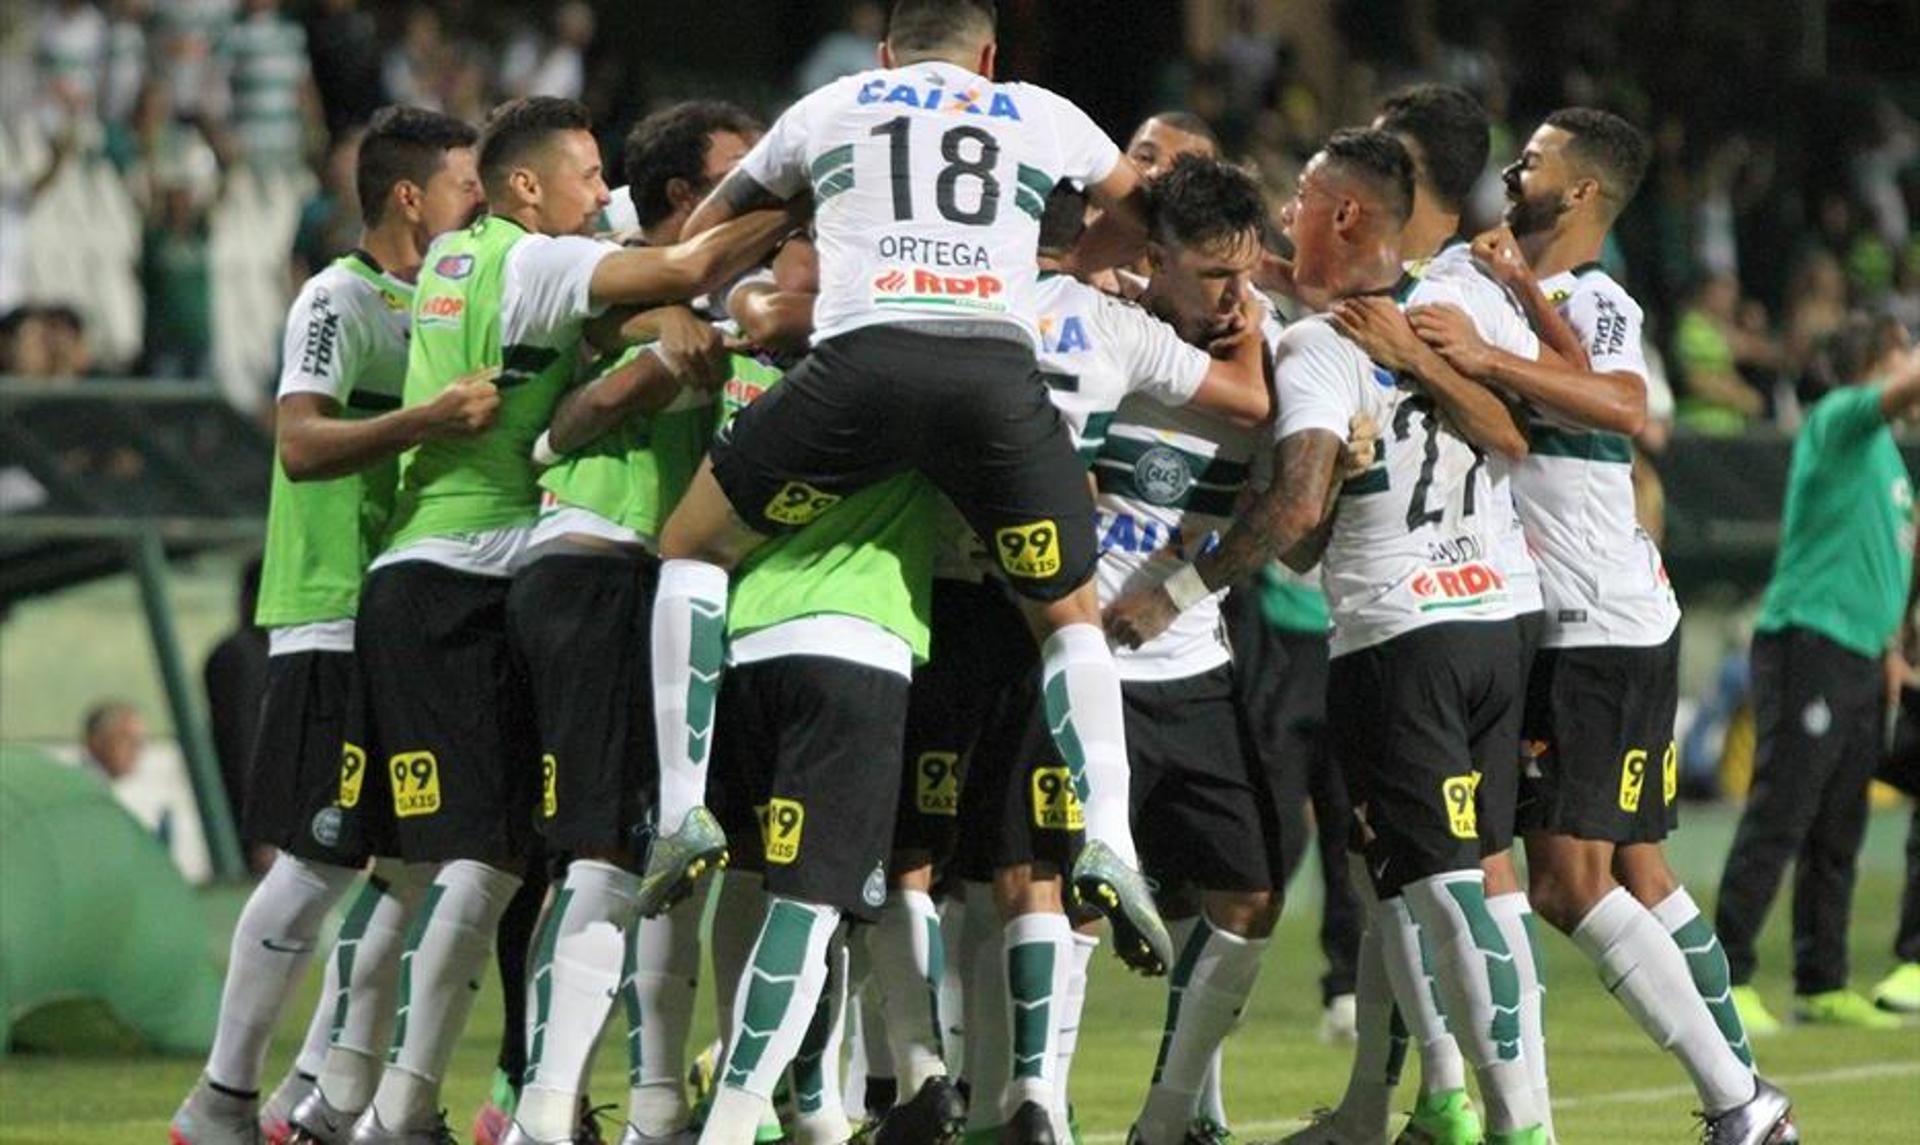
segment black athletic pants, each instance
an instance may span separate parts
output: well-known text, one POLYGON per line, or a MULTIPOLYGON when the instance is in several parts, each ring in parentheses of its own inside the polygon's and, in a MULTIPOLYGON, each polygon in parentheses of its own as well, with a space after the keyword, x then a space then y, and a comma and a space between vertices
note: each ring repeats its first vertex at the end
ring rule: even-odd
POLYGON ((1881 758, 1884 721, 1884 676, 1880 661, 1852 651, 1809 629, 1793 627, 1755 635, 1751 655, 1757 742, 1753 783, 1723 875, 1715 918, 1736 986, 1750 982, 1756 969, 1755 942, 1789 861, 1795 864, 1793 892, 1793 956, 1796 994, 1807 995, 1840 989, 1848 982, 1847 932, 1858 858, 1868 814, 1868 785, 1881 758))

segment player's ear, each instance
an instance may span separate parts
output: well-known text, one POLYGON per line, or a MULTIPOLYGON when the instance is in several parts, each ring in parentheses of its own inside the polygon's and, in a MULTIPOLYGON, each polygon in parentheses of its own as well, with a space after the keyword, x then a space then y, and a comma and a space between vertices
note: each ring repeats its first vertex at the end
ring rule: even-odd
POLYGON ((395 183, 392 192, 394 205, 398 207, 409 222, 419 222, 424 196, 423 188, 411 181, 402 179, 395 183))
POLYGON ((982 47, 977 74, 989 79, 994 78, 997 55, 997 42, 990 40, 982 47))
POLYGON ((529 167, 524 166, 513 169, 508 176, 508 184, 517 197, 527 204, 537 206, 541 200, 541 185, 538 175, 529 167))
POLYGON ((1150 266, 1156 275, 1165 265, 1168 260, 1168 253, 1166 247, 1157 240, 1149 240, 1146 246, 1146 256, 1150 266))
POLYGON ((897 66, 889 41, 883 40, 877 44, 877 56, 879 64, 883 69, 892 70, 897 66))
POLYGON ((1596 203, 1602 196, 1602 190, 1598 179, 1589 177, 1575 181, 1568 191, 1569 206, 1574 207, 1586 206, 1596 203))
POLYGON ((676 209, 684 207, 690 208, 698 205, 698 199, 694 194, 691 184, 683 178, 676 177, 669 180, 665 189, 669 204, 676 209))

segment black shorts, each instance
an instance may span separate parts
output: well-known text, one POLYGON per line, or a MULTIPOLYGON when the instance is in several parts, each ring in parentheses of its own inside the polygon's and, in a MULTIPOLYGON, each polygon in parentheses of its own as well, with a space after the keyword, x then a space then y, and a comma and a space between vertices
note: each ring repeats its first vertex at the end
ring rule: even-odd
POLYGON ((1009 583, 1022 595, 1043 600, 1062 598, 1090 578, 1097 555, 1091 494, 1067 427, 1048 397, 1029 345, 996 337, 958 337, 886 326, 857 329, 819 344, 767 394, 747 407, 717 438, 711 451, 713 471, 735 512, 753 529, 773 534, 803 526, 849 494, 909 468, 921 472, 952 501, 997 559, 1009 583))
POLYGON ((507 632, 508 579, 468 574, 425 561, 405 561, 372 571, 363 585, 355 646, 361 672, 362 722, 349 738, 383 780, 379 794, 384 806, 368 806, 369 790, 359 793, 372 854, 395 855, 409 862, 512 861, 523 853, 530 835, 540 768, 524 678, 517 671, 507 632))
POLYGON ((1069 871, 1084 839, 1084 810, 1073 784, 1070 769, 1060 754, 1049 729, 1042 700, 1039 650, 1027 639, 1018 656, 1009 656, 1013 680, 996 699, 966 766, 952 869, 966 881, 990 882, 996 870, 1035 863, 1051 864, 1063 875, 1069 871))
POLYGON ((343 754, 348 712, 355 683, 354 653, 316 650, 269 656, 266 691, 252 757, 241 834, 250 843, 272 845, 305 860, 359 868, 368 857, 358 833, 346 829, 350 809, 340 806, 343 792, 356 796, 364 777, 364 759, 343 754))
POLYGON ((1233 667, 1222 665, 1199 675, 1168 681, 1126 681, 1122 688, 1131 777, 1130 807, 1144 872, 1162 886, 1229 891, 1267 891, 1273 888, 1282 868, 1278 822, 1257 778, 1258 761, 1235 692, 1233 667))
POLYGON ((1523 732, 1530 761, 1520 805, 1520 829, 1623 844, 1659 842, 1677 826, 1678 761, 1674 733, 1678 691, 1679 634, 1678 630, 1663 644, 1644 647, 1551 648, 1540 650, 1527 686, 1523 732))
POLYGON ((942 862, 952 850, 959 809, 963 767, 994 702, 1020 670, 1032 667, 1021 651, 1032 644, 1023 618, 998 584, 936 579, 933 583, 931 618, 931 659, 915 673, 911 686, 905 734, 905 753, 894 845, 896 850, 924 851, 942 862))
MULTIPOLYGON (((1511 749, 1503 759, 1497 750, 1483 763, 1479 782, 1475 788, 1476 810, 1483 858, 1510 851, 1515 837, 1523 770, 1529 755, 1524 749, 1520 729, 1524 705, 1517 705, 1511 723, 1511 749)), ((1515 620, 1519 649, 1517 678, 1523 690, 1531 674, 1545 629, 1545 612, 1537 610, 1520 616, 1515 620)))
POLYGON ((763 869, 768 893, 835 908, 854 918, 875 921, 887 895, 886 863, 892 844, 909 681, 893 672, 831 657, 796 655, 733 666, 723 679, 707 798, 743 867, 763 869))
POLYGON ((659 566, 653 558, 631 554, 568 554, 541 556, 514 575, 506 612, 514 646, 526 673, 538 735, 540 779, 534 822, 549 849, 557 851, 620 850, 637 863, 644 859, 644 830, 658 777, 650 695, 650 615, 659 566))
POLYGON ((1418 629, 1374 646, 1335 657, 1329 668, 1328 715, 1333 755, 1348 780, 1367 862, 1382 897, 1394 895, 1406 884, 1446 872, 1474 869, 1482 857, 1475 792, 1487 767, 1513 764, 1520 697, 1518 631, 1512 620, 1447 622, 1418 629))

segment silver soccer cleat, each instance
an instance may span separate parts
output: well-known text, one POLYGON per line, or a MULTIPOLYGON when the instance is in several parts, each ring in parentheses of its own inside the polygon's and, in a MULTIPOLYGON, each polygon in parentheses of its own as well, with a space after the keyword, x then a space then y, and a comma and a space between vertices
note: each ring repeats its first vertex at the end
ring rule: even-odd
POLYGON ((1713 1117, 1703 1119, 1702 1145, 1783 1145, 1798 1140, 1798 1134, 1791 1120, 1791 1101, 1785 1093, 1763 1079, 1756 1078, 1756 1093, 1747 1103, 1713 1117))

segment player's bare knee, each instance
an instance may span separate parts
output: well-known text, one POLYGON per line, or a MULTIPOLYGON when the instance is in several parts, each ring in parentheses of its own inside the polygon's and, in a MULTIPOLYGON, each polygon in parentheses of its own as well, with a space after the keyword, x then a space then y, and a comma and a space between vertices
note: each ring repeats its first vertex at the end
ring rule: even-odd
POLYGON ((930 892, 933 882, 932 856, 924 849, 896 850, 889 859, 889 884, 892 890, 930 892))
POLYGON ((1214 928, 1245 939, 1263 939, 1271 934, 1277 915, 1277 898, 1271 891, 1207 891, 1205 897, 1206 921, 1214 928))

